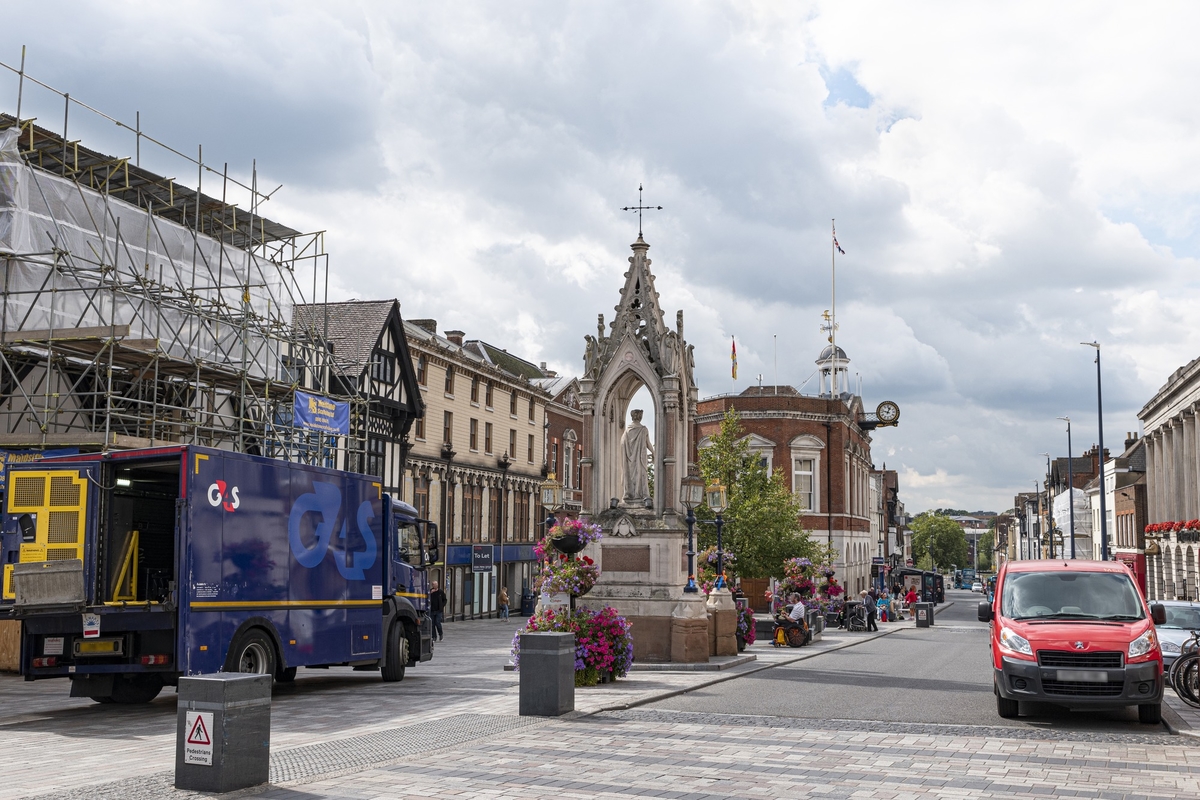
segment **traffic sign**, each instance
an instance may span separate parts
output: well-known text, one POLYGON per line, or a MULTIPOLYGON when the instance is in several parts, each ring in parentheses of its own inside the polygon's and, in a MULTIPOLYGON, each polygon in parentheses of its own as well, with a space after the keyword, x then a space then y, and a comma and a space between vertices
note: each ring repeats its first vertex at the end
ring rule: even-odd
POLYGON ((213 762, 213 743, 212 739, 213 719, 213 712, 206 712, 186 711, 185 728, 187 732, 184 745, 184 763, 212 766, 213 762))

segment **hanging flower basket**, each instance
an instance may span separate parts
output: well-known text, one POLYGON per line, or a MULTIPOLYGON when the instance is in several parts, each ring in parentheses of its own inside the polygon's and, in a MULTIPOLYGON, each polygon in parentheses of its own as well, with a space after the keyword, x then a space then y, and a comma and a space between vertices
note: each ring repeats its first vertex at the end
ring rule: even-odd
POLYGON ((576 519, 567 519, 552 527, 549 533, 549 539, 554 548, 560 552, 569 555, 573 555, 579 553, 590 543, 599 541, 602 537, 602 532, 599 525, 586 523, 576 519))

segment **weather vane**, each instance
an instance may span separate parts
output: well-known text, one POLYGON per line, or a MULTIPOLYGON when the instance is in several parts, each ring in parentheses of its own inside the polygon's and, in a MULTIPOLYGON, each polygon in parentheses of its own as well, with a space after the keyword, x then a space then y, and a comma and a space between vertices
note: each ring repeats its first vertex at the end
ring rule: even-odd
POLYGON ((663 206, 648 206, 642 204, 642 198, 643 186, 639 182, 639 200, 637 206, 631 206, 624 207, 620 210, 627 211, 637 211, 639 220, 639 238, 642 238, 642 212, 645 210, 662 210, 663 206))

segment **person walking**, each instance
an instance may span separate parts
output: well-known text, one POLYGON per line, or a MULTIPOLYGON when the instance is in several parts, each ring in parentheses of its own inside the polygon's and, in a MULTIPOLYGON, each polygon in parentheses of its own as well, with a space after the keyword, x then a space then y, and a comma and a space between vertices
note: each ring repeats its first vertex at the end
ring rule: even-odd
POLYGON ((445 592, 441 590, 438 581, 433 581, 430 587, 429 600, 430 614, 432 626, 432 640, 437 641, 444 638, 443 627, 443 618, 447 600, 445 592))
POLYGON ((509 618, 509 597, 506 587, 501 587, 498 597, 498 601, 500 618, 506 620, 509 618))
POLYGON ((869 592, 865 590, 860 593, 866 611, 867 619, 867 632, 878 631, 877 621, 877 608, 873 591, 869 592))

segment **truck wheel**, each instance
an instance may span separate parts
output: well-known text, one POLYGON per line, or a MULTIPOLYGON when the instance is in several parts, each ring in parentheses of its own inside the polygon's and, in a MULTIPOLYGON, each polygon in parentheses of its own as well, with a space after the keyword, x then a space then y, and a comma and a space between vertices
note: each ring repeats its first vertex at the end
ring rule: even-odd
POLYGON ((297 669, 295 666, 280 670, 276 675, 276 680, 281 683, 289 683, 294 682, 297 673, 297 669))
POLYGON ((997 713, 1001 718, 1010 719, 1017 718, 1019 714, 1019 701, 1007 699, 996 693, 997 713))
POLYGON ((381 671, 383 681, 388 682, 400 681, 404 678, 406 665, 409 659, 409 649, 408 638, 405 626, 401 623, 394 623, 390 630, 388 640, 387 660, 381 671))
POLYGON ((260 629, 252 628, 237 638, 230 649, 225 666, 227 672, 235 672, 255 674, 275 675, 277 670, 273 643, 268 635, 260 629))
POLYGON ((111 702, 118 704, 141 704, 148 703, 156 698, 163 688, 163 680, 161 675, 153 674, 137 674, 129 676, 117 676, 114 681, 111 702))
POLYGON ((1138 706, 1138 710, 1139 722, 1145 724, 1160 724, 1162 719, 1161 712, 1161 702, 1154 704, 1143 704, 1138 706))

